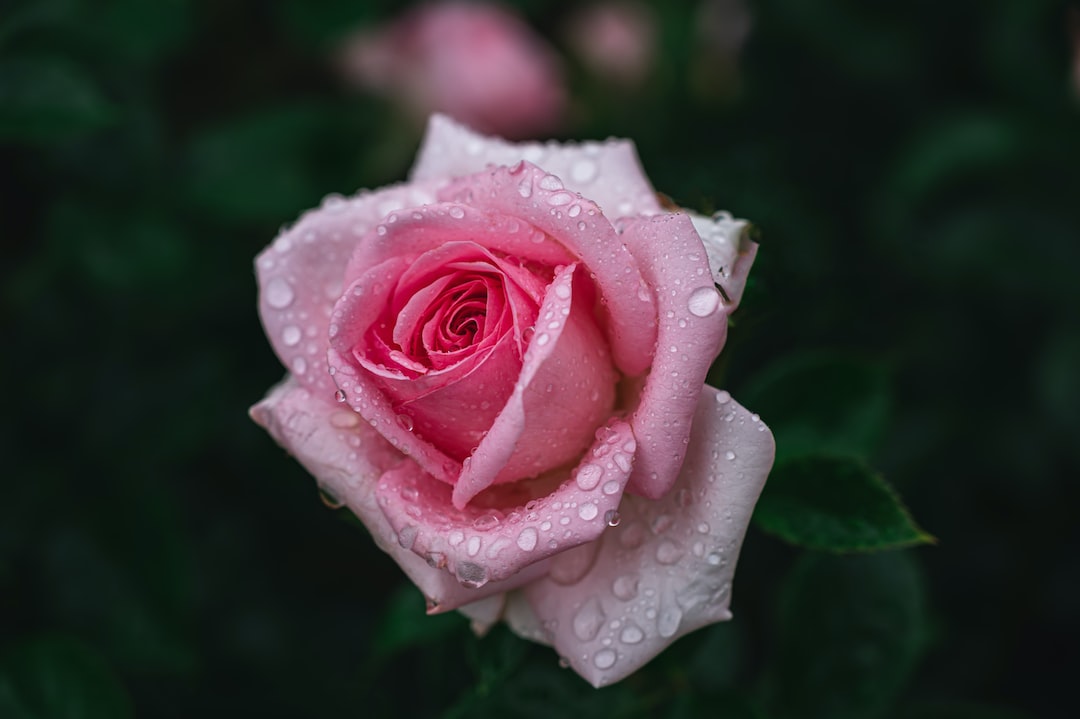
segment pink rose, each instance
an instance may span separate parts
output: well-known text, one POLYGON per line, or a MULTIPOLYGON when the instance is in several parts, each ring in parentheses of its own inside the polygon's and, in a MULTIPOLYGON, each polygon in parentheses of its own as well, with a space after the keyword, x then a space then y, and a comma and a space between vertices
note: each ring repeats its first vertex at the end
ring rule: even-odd
POLYGON ((741 540, 773 459, 773 439, 762 422, 703 379, 725 340, 727 317, 738 302, 757 247, 743 237, 744 222, 665 210, 642 172, 630 142, 514 144, 476 134, 444 117, 433 117, 410 182, 345 199, 334 195, 283 233, 257 259, 261 317, 273 347, 291 374, 251 411, 253 418, 315 475, 322 489, 349 507, 426 595, 431 613, 461 608, 480 632, 501 618, 522 636, 553 645, 582 676, 598 687, 625 677, 678 637, 703 625, 727 619, 732 575, 741 540))
POLYGON ((567 40, 574 53, 591 71, 604 78, 628 87, 634 87, 643 83, 651 72, 655 60, 658 23, 651 9, 643 3, 620 0, 586 5, 576 12, 568 22, 567 40))
POLYGON ((443 112, 482 131, 523 138, 556 130, 566 109, 566 95, 557 54, 518 17, 495 5, 467 2, 447 2, 418 6, 393 23, 370 32, 361 32, 346 42, 342 58, 343 71, 358 85, 393 97, 421 119, 433 112, 443 112))

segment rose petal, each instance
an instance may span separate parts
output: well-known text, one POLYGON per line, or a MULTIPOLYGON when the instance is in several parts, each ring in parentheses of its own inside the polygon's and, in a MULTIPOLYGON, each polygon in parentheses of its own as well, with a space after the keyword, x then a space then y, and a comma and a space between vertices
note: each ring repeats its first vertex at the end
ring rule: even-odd
POLYGON ((498 594, 458 607, 458 611, 471 620, 471 628, 476 635, 482 637, 500 620, 506 604, 507 594, 498 594))
MULTIPOLYGON (((310 472, 324 491, 343 502, 365 525, 380 548, 389 554, 427 598, 430 613, 448 611, 491 595, 500 594, 537 575, 530 567, 511 582, 492 582, 480 590, 463 588, 448 572, 430 566, 414 553, 401 547, 393 530, 376 504, 375 491, 378 475, 402 461, 402 456, 356 414, 347 408, 322 400, 292 377, 270 390, 266 398, 250 409, 251 417, 310 472)), ((545 569, 541 564, 536 571, 545 569)))
POLYGON ((647 281, 657 297, 659 328, 652 368, 645 382, 631 421, 640 448, 629 491, 654 499, 667 494, 677 477, 684 458, 690 426, 709 367, 719 353, 726 335, 728 313, 713 283, 703 245, 689 217, 683 213, 630 220, 625 223, 622 238, 640 263, 647 281))
POLYGON ((641 274, 638 264, 595 203, 565 190, 560 179, 531 164, 523 162, 511 167, 491 168, 485 172, 457 179, 439 192, 440 199, 458 199, 503 214, 522 218, 557 241, 540 244, 561 244, 581 261, 588 270, 604 300, 605 327, 616 365, 626 376, 637 376, 648 368, 656 335, 656 311, 653 297, 641 274))
POLYGON ((404 258, 394 258, 372 268, 348 287, 334 306, 329 328, 330 346, 327 357, 333 380, 340 391, 339 396, 397 449, 412 457, 434 476, 445 482, 452 482, 460 470, 460 465, 430 443, 413 433, 409 424, 398 419, 397 413, 368 367, 363 367, 353 355, 353 350, 363 342, 366 331, 379 317, 396 280, 409 264, 404 258))
POLYGON ((686 460, 675 489, 659 502, 628 495, 620 505, 621 523, 598 539, 598 556, 587 575, 569 587, 546 577, 522 589, 541 625, 548 628, 555 649, 588 681, 598 687, 626 677, 682 635, 708 624, 729 619, 730 588, 737 556, 756 501, 772 463, 776 445, 765 425, 723 393, 707 386, 701 392, 686 460))
POLYGON ((276 353, 287 369, 312 391, 330 398, 337 389, 328 374, 325 354, 328 320, 331 309, 343 286, 343 265, 352 253, 355 240, 369 231, 388 211, 409 205, 430 203, 434 198, 430 191, 431 183, 387 187, 375 193, 363 193, 349 200, 336 196, 329 196, 321 208, 306 213, 290 228, 284 231, 256 259, 256 270, 260 292, 259 311, 266 332, 276 353))
POLYGON ((730 314, 738 305, 757 251, 758 245, 749 239, 750 222, 733 218, 729 213, 720 212, 708 218, 692 213, 688 213, 705 246, 714 282, 721 286, 728 297, 724 304, 730 314))
POLYGON ((475 496, 496 482, 531 477, 572 461, 585 449, 594 430, 609 416, 615 400, 616 377, 603 341, 590 316, 592 302, 582 300, 574 286, 575 264, 558 271, 549 287, 539 312, 535 334, 527 350, 511 395, 470 458, 466 460, 453 490, 453 502, 460 510, 475 496))
POLYGON ((347 284, 371 268, 391 258, 406 256, 416 257, 450 242, 469 240, 490 250, 550 266, 571 263, 574 258, 559 243, 544 242, 542 233, 521 218, 475 208, 466 204, 446 202, 415 207, 403 212, 392 212, 357 244, 344 273, 347 284))
POLYGON ((429 477, 415 462, 406 461, 382 475, 378 485, 378 502, 401 544, 435 565, 444 567, 467 586, 476 587, 504 579, 516 583, 523 572, 541 562, 544 573, 550 568, 546 559, 593 541, 607 529, 607 513, 616 509, 631 468, 635 444, 627 423, 618 421, 601 432, 578 469, 552 492, 519 506, 484 507, 475 503, 460 510, 452 504, 450 487, 429 477))
POLYGON ((608 217, 658 214, 662 211, 654 191, 642 169, 633 143, 627 140, 613 140, 572 144, 510 143, 498 138, 481 135, 443 115, 436 114, 430 118, 427 131, 411 174, 413 181, 437 181, 481 171, 489 165, 512 165, 522 160, 536 164, 561 179, 568 189, 578 192, 596 202, 608 217))

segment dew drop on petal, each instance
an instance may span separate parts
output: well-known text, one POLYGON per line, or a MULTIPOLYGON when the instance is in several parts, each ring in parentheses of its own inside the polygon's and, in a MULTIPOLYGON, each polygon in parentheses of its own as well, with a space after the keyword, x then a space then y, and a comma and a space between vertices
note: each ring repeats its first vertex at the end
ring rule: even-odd
POLYGON ((621 487, 620 483, 616 480, 610 480, 604 484, 602 488, 602 492, 607 495, 613 495, 619 492, 621 487))
POLYGON ((456 219, 460 219, 464 218, 465 214, 464 209, 458 206, 454 206, 449 209, 449 214, 452 218, 456 219))
POLYGON ((644 633, 636 624, 628 623, 623 629, 619 638, 622 643, 630 645, 640 643, 644 638, 644 633))
POLYGON ((556 296, 561 299, 565 300, 571 298, 571 291, 569 286, 565 283, 561 283, 556 286, 554 291, 556 296))
POLYGON ((725 452, 725 458, 730 461, 732 461, 736 459, 736 455, 734 451, 730 450, 729 450, 725 452))
POLYGON ((660 614, 657 620, 657 630, 660 635, 665 638, 670 638, 676 634, 682 619, 682 611, 676 607, 672 606, 664 609, 660 614))
POLYGON ((719 404, 724 404, 728 403, 731 399, 730 393, 725 390, 720 390, 716 395, 716 402, 719 404))
POLYGON ((556 176, 548 174, 541 178, 538 184, 543 190, 553 191, 562 190, 564 186, 560 179, 556 176))
POLYGON ((593 519, 598 515, 599 511, 597 505, 591 502, 587 502, 580 506, 578 512, 581 519, 588 521, 593 519))
POLYGON ((634 575, 624 575, 615 579, 613 583, 612 590, 615 597, 623 601, 628 601, 634 599, 638 594, 639 578, 634 575))
POLYGON ((399 414, 396 419, 399 426, 407 432, 411 432, 414 427, 413 419, 409 415, 403 414, 399 414))
POLYGON ((595 488, 599 482, 602 476, 602 469, 598 466, 594 464, 583 464, 579 470, 576 479, 577 484, 582 490, 589 491, 595 488))
POLYGON ((346 393, 343 389, 338 389, 334 395, 336 401, 343 404, 346 400, 346 393))
POLYGON ((607 649, 603 649, 597 652, 594 657, 594 663, 598 669, 609 669, 616 663, 617 655, 615 651, 609 648, 607 649))
POLYGON ((573 629, 575 636, 582 641, 589 641, 596 637, 606 618, 600 603, 596 597, 592 597, 580 608, 573 618, 573 629))
POLYGON ((298 327, 291 325, 284 327, 282 334, 282 341, 287 346, 294 346, 300 342, 302 338, 302 332, 298 327))
POLYGON ((721 299, 717 290, 712 286, 705 286, 695 289, 690 295, 688 301, 688 309, 690 313, 698 317, 707 317, 715 313, 721 304, 721 299))
POLYGON ((268 282, 265 291, 265 297, 266 301, 272 308, 279 309, 283 309, 289 306, 292 302, 294 298, 294 293, 292 287, 282 277, 275 277, 268 282))
POLYGON ((536 529, 532 527, 525 527, 519 534, 516 541, 519 548, 525 551, 532 551, 536 546, 538 539, 538 534, 536 529))
POLYGON ((606 524, 610 527, 615 527, 619 525, 621 518, 617 510, 606 510, 604 517, 606 524))

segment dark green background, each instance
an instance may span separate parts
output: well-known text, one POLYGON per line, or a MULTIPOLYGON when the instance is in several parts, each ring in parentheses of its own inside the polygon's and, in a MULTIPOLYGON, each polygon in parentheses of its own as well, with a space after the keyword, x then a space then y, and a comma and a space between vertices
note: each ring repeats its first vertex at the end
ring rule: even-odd
MULTIPOLYGON (((557 665, 554 653, 499 631, 475 640, 460 617, 423 618, 423 601, 357 523, 320 505, 313 481, 246 417, 246 408, 283 374, 257 323, 252 258, 283 225, 328 194, 402 179, 419 137, 384 101, 345 89, 326 56, 348 28, 384 20, 400 8, 390 1, 4 0, 0 4, 0 326, 3 423, 0 447, 0 717, 667 716, 995 719, 1073 716, 1077 672, 1080 428, 1080 104, 1065 3, 1048 0, 760 0, 736 87, 705 92, 696 80, 691 6, 656 5, 663 52, 652 81, 638 91, 620 91, 567 61, 575 108, 563 137, 633 136, 654 184, 683 205, 753 218, 764 234, 751 286, 713 378, 770 422, 790 457, 815 449, 865 459, 896 487, 938 546, 843 557, 794 549, 751 528, 736 581, 733 622, 696 633, 622 684, 597 692, 557 665)), ((554 43, 573 3, 531 0, 516 5, 554 43)))

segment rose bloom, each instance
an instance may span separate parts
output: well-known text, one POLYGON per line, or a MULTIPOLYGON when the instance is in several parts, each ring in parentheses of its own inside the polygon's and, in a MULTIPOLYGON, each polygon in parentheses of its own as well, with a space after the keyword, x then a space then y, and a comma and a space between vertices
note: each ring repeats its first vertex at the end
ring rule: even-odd
POLYGON ((556 130, 564 114, 567 101, 558 55, 517 16, 499 6, 467 2, 448 2, 420 5, 392 23, 369 32, 362 32, 346 41, 342 54, 342 71, 357 85, 394 98, 416 117, 424 118, 434 111, 443 112, 479 130, 523 139, 556 130))
POLYGON ((728 618, 732 575, 745 529, 775 454, 772 436, 763 423, 724 392, 704 384, 707 370, 719 352, 756 251, 740 221, 665 209, 642 172, 632 143, 614 140, 576 145, 512 144, 477 134, 445 117, 434 116, 409 182, 346 198, 331 196, 284 232, 258 257, 259 309, 267 335, 290 375, 251 410, 252 417, 315 476, 324 493, 351 509, 427 597, 429 613, 461 609, 480 632, 501 619, 523 637, 549 644, 595 687, 624 678, 686 632, 728 618))
POLYGON ((566 34, 568 43, 573 51, 592 72, 604 78, 629 87, 637 86, 644 82, 652 70, 656 52, 657 21, 651 9, 642 3, 623 0, 618 2, 602 2, 585 6, 573 14, 568 23, 566 34))

